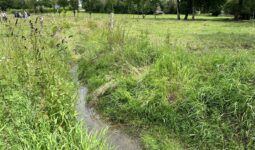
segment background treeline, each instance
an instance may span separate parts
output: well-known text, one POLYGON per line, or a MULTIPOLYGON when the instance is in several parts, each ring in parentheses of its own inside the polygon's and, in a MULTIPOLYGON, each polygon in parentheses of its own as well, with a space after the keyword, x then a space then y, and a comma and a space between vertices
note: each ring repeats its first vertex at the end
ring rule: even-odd
POLYGON ((209 13, 215 16, 217 16, 224 12, 227 14, 235 15, 235 19, 247 19, 254 18, 255 12, 255 0, 82 0, 83 8, 88 12, 92 13, 93 12, 99 12, 103 13, 108 12, 122 13, 141 14, 154 14, 156 10, 160 9, 166 13, 171 14, 185 14, 185 19, 187 19, 189 14, 193 14, 193 19, 195 14, 200 13, 209 13))
POLYGON ((85 9, 90 14, 94 12, 107 13, 112 12, 119 13, 145 14, 153 14, 157 10, 161 10, 166 13, 175 14, 185 14, 185 19, 188 19, 188 14, 193 14, 193 20, 196 13, 209 13, 216 16, 220 14, 223 11, 228 14, 234 15, 236 19, 247 19, 254 18, 255 14, 255 0, 0 0, 0 7, 2 10, 11 9, 30 9, 36 12, 48 12, 47 10, 57 11, 59 5, 63 10, 70 9, 75 11, 79 9, 79 6, 85 9))

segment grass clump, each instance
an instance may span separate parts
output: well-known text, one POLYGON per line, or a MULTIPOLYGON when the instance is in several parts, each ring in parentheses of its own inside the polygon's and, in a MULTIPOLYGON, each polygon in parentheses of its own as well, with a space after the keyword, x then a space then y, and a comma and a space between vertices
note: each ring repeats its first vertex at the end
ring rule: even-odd
MULTIPOLYGON (((236 50, 237 41, 231 38, 226 42, 233 42, 233 44, 229 43, 226 47, 221 46, 224 41, 218 41, 213 38, 207 39, 207 43, 215 43, 213 44, 203 45, 197 49, 191 49, 186 45, 169 45, 170 36, 167 37, 167 42, 159 42, 155 40, 151 40, 151 36, 157 40, 157 36, 151 33, 133 33, 126 35, 123 42, 119 42, 119 38, 111 38, 110 42, 107 41, 109 35, 118 35, 122 33, 116 29, 113 33, 106 34, 97 39, 98 43, 96 51, 84 51, 80 64, 80 78, 85 79, 92 93, 106 83, 113 80, 118 83, 117 88, 110 89, 102 95, 97 103, 96 107, 99 112, 109 120, 117 124, 121 124, 128 127, 129 131, 140 138, 145 148, 150 149, 249 149, 255 149, 254 134, 254 107, 255 71, 253 46, 245 47, 239 46, 236 50), (202 48, 207 45, 207 49, 202 48), (170 145, 176 145, 172 148, 170 145), (92 58, 97 55, 96 59, 92 58)), ((174 29, 171 34, 174 38, 181 35, 174 29)), ((184 43, 190 36, 194 41, 194 36, 191 36, 188 32, 188 38, 183 37, 184 43)), ((218 25, 214 22, 206 22, 213 27, 218 25)), ((247 42, 251 45, 250 41, 243 38, 241 43, 247 42)), ((190 21, 187 26, 196 24, 190 21)), ((86 41, 84 45, 92 41, 86 41)), ((203 32, 206 35, 211 33, 203 32)), ((232 33, 226 33, 228 36, 232 33)), ((214 28, 211 32, 215 32, 214 28)))
POLYGON ((70 73, 71 65, 71 53, 68 47, 67 38, 61 34, 67 29, 70 29, 68 22, 58 29, 57 23, 47 23, 42 30, 38 24, 33 24, 33 18, 30 24, 26 21, 18 23, 19 27, 15 27, 12 19, 9 23, 0 24, 1 31, 0 36, 0 41, 6 45, 0 45, 0 107, 1 111, 0 118, 0 149, 89 149, 111 149, 102 135, 90 134, 84 128, 82 124, 77 121, 75 108, 76 100, 76 86, 72 80, 70 73), (51 25, 53 28, 51 32, 51 25))

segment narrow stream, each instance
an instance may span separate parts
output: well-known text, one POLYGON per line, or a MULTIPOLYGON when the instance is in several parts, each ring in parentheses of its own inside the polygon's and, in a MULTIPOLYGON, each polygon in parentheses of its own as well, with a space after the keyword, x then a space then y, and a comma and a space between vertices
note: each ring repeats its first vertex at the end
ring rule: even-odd
POLYGON ((78 82, 79 90, 78 96, 77 110, 79 119, 84 122, 84 124, 90 133, 91 132, 99 132, 107 128, 108 128, 107 133, 107 140, 110 145, 114 146, 118 150, 140 150, 142 149, 139 145, 138 141, 135 140, 130 137, 126 134, 119 130, 112 127, 100 118, 98 114, 90 107, 86 104, 86 99, 88 90, 86 87, 79 84, 77 70, 78 70, 78 66, 77 65, 73 67, 71 72, 72 72, 74 79, 78 82))

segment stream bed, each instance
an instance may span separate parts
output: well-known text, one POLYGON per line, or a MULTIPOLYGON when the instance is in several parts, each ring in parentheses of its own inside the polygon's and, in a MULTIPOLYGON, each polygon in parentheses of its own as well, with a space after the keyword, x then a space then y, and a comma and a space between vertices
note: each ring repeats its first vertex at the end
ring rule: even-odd
POLYGON ((86 102, 86 101, 88 90, 86 87, 81 85, 78 80, 78 76, 77 69, 78 71, 78 67, 77 65, 72 68, 71 72, 76 82, 78 82, 79 89, 78 90, 78 99, 77 106, 78 118, 83 122, 85 126, 88 130, 88 132, 93 132, 97 133, 107 129, 106 135, 107 141, 110 145, 114 147, 118 150, 139 150, 143 149, 140 146, 138 141, 132 138, 118 129, 114 128, 103 120, 100 117, 94 110, 94 109, 88 106, 86 102))

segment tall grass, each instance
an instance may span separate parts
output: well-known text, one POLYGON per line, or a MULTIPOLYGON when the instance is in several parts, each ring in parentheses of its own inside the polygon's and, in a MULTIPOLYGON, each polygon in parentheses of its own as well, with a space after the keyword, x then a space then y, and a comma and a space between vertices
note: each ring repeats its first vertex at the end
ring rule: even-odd
POLYGON ((0 149, 91 149, 111 149, 104 138, 103 134, 89 134, 81 123, 77 121, 75 109, 76 101, 76 96, 77 90, 70 74, 71 64, 71 51, 69 50, 67 40, 69 37, 63 34, 68 27, 64 22, 54 23, 47 22, 45 25, 46 27, 42 29, 39 24, 34 23, 34 18, 30 22, 19 19, 16 23, 12 20, 8 23, 0 24, 1 33, 0 34, 0 66, 0 107, 1 111, 0 116, 0 149))
MULTIPOLYGON (((193 50, 168 44, 168 42, 160 43, 160 46, 153 41, 150 41, 149 33, 143 32, 140 34, 133 34, 121 36, 124 31, 118 28, 113 31, 103 35, 97 39, 98 42, 97 49, 93 51, 89 48, 82 53, 83 56, 80 61, 80 78, 85 79, 92 93, 107 82, 113 80, 118 83, 118 87, 113 89, 109 89, 100 99, 96 106, 97 110, 104 116, 114 123, 126 125, 135 136, 141 137, 141 140, 146 148, 151 149, 180 149, 184 148, 197 149, 255 149, 254 132, 255 119, 254 113, 255 73, 254 60, 255 56, 253 50, 236 50, 234 46, 239 44, 237 41, 233 41, 233 51, 219 47, 211 45, 206 51, 202 50, 193 50), (177 147, 169 147, 174 144, 177 147), (178 140, 183 141, 180 145, 178 140)), ((92 41, 83 41, 84 45, 88 44, 92 41)), ((167 36, 166 41, 169 41, 170 36, 167 36)), ((96 35, 91 35, 92 39, 96 35)))

